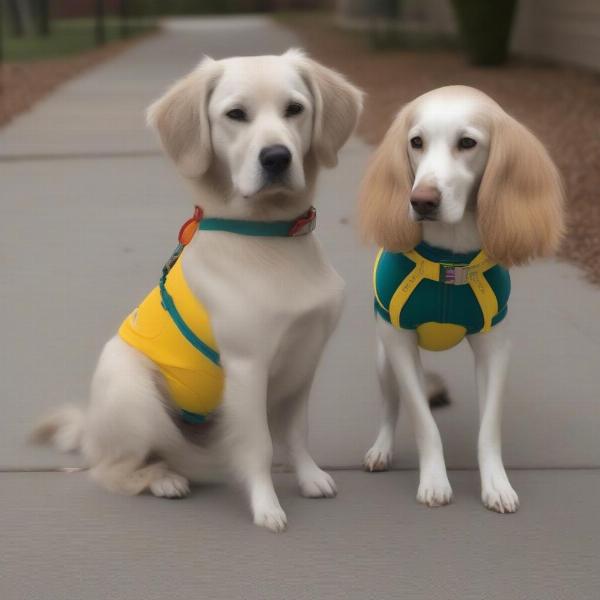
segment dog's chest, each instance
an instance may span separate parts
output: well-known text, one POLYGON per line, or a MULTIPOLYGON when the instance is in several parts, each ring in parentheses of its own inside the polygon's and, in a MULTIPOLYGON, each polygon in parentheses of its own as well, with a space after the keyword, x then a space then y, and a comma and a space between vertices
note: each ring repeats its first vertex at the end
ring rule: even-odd
POLYGON ((324 258, 317 240, 312 235, 296 238, 256 239, 220 233, 207 240, 208 235, 196 237, 182 258, 185 275, 192 290, 206 307, 210 315, 219 349, 225 361, 229 352, 250 354, 270 360, 290 352, 299 346, 308 347, 315 345, 326 331, 328 336, 337 321, 343 299, 344 282, 324 258))

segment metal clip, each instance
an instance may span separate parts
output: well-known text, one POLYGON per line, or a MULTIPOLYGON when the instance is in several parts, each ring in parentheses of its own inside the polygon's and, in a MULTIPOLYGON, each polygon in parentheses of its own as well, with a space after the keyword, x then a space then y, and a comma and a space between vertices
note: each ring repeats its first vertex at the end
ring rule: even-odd
POLYGON ((180 243, 173 252, 167 261, 164 265, 162 271, 162 275, 161 279, 165 281, 168 274, 177 261, 181 254, 185 246, 180 243))

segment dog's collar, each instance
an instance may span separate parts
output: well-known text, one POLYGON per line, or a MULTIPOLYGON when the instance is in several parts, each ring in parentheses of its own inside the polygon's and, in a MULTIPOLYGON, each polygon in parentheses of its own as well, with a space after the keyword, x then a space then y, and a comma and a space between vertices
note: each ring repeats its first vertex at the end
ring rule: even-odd
POLYGON ((190 243, 197 230, 223 231, 247 236, 270 237, 296 237, 309 234, 315 229, 316 221, 316 209, 312 207, 293 221, 252 221, 218 218, 204 218, 202 207, 196 206, 193 217, 189 219, 181 226, 178 237, 178 244, 170 257, 163 267, 161 279, 161 289, 164 288, 167 275, 183 251, 186 245, 190 243))
POLYGON ((240 235, 260 237, 295 237, 310 234, 316 227, 316 209, 313 207, 292 221, 254 221, 220 218, 204 218, 202 208, 196 205, 193 217, 185 222, 179 231, 179 242, 183 245, 189 243, 197 230, 210 231, 222 231, 240 235))

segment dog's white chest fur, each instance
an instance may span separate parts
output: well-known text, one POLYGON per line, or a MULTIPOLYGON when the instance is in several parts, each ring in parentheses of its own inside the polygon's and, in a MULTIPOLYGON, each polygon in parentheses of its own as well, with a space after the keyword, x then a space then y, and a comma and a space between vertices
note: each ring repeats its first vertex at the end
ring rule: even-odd
POLYGON ((185 277, 191 289, 208 310, 225 372, 229 361, 257 360, 267 368, 269 379, 269 402, 275 402, 299 388, 312 370, 322 347, 337 323, 343 299, 344 282, 326 260, 314 235, 291 238, 256 238, 221 232, 205 232, 199 231, 182 258, 185 277))

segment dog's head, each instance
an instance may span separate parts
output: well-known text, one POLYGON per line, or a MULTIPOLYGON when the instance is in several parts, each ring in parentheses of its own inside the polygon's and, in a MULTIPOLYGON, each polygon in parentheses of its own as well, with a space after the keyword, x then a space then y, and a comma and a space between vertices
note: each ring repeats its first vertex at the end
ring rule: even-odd
POLYGON ((475 212, 484 250, 494 260, 508 266, 525 262, 532 258, 549 254, 555 250, 563 233, 563 189, 558 171, 541 143, 522 125, 506 113, 491 99, 480 91, 465 86, 453 86, 435 90, 416 99, 401 110, 374 156, 363 183, 360 205, 361 225, 366 238, 390 250, 405 251, 415 246, 421 239, 423 221, 458 224, 469 210, 475 212))
POLYGON ((362 94, 340 75, 316 63, 297 50, 291 50, 280 56, 265 56, 232 58, 216 61, 206 57, 193 72, 178 82, 148 109, 148 122, 159 131, 164 148, 185 176, 198 183, 207 177, 214 184, 217 179, 227 198, 248 203, 288 196, 307 196, 307 189, 313 185, 317 165, 335 166, 338 152, 354 130, 362 107, 362 94))

